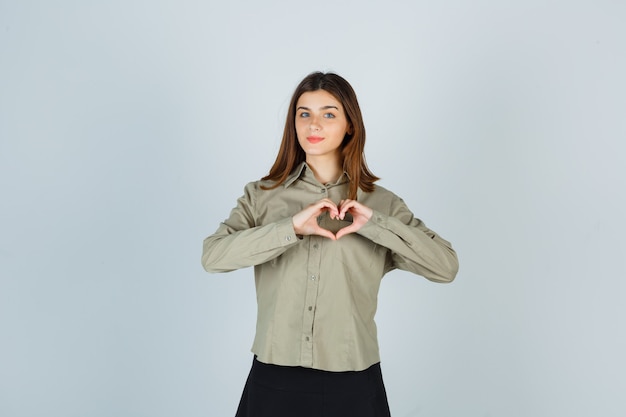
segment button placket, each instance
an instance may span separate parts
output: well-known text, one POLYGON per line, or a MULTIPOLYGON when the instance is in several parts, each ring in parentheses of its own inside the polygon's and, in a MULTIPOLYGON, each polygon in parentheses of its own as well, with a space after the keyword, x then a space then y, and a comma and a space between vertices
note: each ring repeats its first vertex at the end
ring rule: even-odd
POLYGON ((319 276, 321 257, 321 237, 317 236, 310 236, 309 245, 309 253, 307 267, 305 300, 303 307, 302 337, 301 354, 302 361, 304 365, 313 366, 313 343, 315 312, 317 304, 319 281, 319 276))

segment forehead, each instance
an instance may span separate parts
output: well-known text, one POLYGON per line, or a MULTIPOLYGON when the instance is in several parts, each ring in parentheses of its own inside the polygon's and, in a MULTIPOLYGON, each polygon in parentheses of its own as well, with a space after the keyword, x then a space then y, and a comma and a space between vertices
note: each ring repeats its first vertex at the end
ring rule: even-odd
POLYGON ((320 108, 328 106, 334 106, 340 109, 342 108, 341 102, 335 98, 332 94, 324 90, 315 90, 317 91, 307 92, 303 93, 299 98, 297 102, 297 107, 306 107, 311 109, 320 108))

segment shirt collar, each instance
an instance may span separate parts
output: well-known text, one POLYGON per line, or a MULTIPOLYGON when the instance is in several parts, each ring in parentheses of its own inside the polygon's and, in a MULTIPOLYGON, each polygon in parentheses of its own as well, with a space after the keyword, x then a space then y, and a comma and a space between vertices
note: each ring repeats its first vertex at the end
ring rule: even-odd
POLYGON ((307 169, 308 167, 306 163, 307 162, 301 162, 292 172, 287 178, 284 183, 284 187, 286 188, 290 186, 294 182, 301 177, 302 174, 306 166, 307 169))
MULTIPOLYGON (((315 181, 318 181, 314 178, 313 172, 309 166, 303 161, 297 166, 287 178, 284 183, 284 187, 286 188, 293 184, 297 180, 302 178, 308 176, 315 181)), ((335 184, 341 184, 349 181, 349 177, 348 173, 344 171, 344 172, 340 177, 335 184)))

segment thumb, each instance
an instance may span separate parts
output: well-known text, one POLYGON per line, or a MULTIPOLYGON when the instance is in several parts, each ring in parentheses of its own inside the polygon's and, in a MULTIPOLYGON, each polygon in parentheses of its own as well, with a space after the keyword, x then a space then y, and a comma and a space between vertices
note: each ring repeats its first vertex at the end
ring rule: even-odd
POLYGON ((355 223, 352 223, 352 224, 341 229, 337 232, 336 237, 337 240, 346 235, 356 232, 359 228, 355 223))
POLYGON ((315 229, 314 233, 317 235, 324 237, 326 237, 332 240, 337 240, 337 236, 328 230, 320 227, 319 226, 315 229))

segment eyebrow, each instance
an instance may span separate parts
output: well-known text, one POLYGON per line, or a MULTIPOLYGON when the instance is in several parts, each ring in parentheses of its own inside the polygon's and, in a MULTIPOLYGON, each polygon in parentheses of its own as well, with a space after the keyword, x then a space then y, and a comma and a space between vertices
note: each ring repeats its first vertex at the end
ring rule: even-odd
MULTIPOLYGON (((332 105, 328 105, 320 108, 320 110, 324 110, 331 109, 339 110, 337 106, 332 105)), ((299 109, 306 110, 312 110, 309 108, 304 106, 300 106, 295 110, 301 110, 299 109)))

